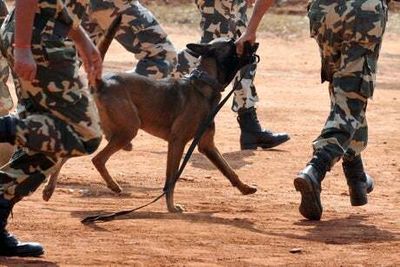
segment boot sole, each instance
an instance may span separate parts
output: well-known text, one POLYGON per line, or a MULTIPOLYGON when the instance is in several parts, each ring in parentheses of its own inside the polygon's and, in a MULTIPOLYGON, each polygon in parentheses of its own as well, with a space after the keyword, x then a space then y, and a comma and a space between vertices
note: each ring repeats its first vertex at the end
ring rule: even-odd
POLYGON ((259 143, 245 144, 241 144, 241 150, 257 150, 258 146, 259 147, 263 149, 268 149, 273 148, 282 144, 290 140, 290 137, 283 139, 276 143, 272 144, 259 143))
POLYGON ((300 174, 294 181, 294 186, 296 190, 301 193, 301 203, 299 207, 299 211, 301 215, 310 220, 320 220, 322 213, 323 209, 320 201, 319 194, 319 190, 315 186, 311 179, 304 175, 300 174))
POLYGON ((44 250, 40 250, 42 251, 31 252, 15 254, 10 253, 8 254, 4 254, 0 253, 0 256, 11 257, 38 257, 44 254, 44 250))
POLYGON ((366 196, 356 197, 353 195, 350 196, 350 201, 352 206, 362 206, 367 204, 368 202, 367 198, 366 196))

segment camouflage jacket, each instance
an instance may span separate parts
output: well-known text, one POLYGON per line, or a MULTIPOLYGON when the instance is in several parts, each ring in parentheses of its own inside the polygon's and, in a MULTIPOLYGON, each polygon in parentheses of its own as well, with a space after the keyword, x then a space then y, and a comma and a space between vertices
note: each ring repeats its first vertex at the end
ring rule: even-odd
POLYGON ((59 36, 66 37, 71 27, 78 27, 86 11, 88 0, 38 0, 38 7, 35 18, 34 25, 35 34, 39 34, 40 36, 47 35, 51 36, 55 34, 59 36))

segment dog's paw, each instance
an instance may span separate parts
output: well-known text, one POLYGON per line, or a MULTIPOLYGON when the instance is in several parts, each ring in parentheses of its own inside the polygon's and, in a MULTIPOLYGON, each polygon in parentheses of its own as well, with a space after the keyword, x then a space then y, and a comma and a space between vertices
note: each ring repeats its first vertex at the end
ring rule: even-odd
POLYGON ((53 193, 55 188, 45 187, 45 188, 42 193, 42 197, 44 201, 49 201, 52 196, 53 193))
POLYGON ((172 207, 168 207, 169 212, 174 213, 183 213, 185 210, 183 206, 179 204, 176 204, 176 205, 172 207))
POLYGON ((244 184, 243 186, 239 187, 240 192, 244 195, 255 194, 253 193, 257 192, 257 188, 255 186, 251 186, 244 184))
POLYGON ((122 191, 122 189, 118 184, 114 183, 112 184, 107 184, 107 187, 113 191, 114 192, 118 194, 120 194, 122 191))
POLYGON ((122 148, 124 151, 132 151, 133 150, 133 146, 132 143, 129 143, 122 148))

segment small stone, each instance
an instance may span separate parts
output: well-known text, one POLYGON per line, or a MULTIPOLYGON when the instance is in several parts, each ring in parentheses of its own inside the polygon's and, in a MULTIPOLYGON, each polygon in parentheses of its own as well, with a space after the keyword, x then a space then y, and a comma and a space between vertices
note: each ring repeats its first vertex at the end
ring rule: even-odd
POLYGON ((303 249, 301 248, 293 248, 289 250, 289 252, 294 254, 295 253, 302 253, 303 249))

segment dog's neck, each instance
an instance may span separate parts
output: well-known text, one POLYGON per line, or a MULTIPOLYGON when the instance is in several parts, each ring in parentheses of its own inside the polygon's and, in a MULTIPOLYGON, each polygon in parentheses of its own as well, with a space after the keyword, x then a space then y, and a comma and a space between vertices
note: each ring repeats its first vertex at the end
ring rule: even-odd
POLYGON ((198 68, 197 66, 197 71, 206 73, 208 77, 206 78, 211 79, 213 79, 215 85, 212 85, 212 82, 208 82, 203 79, 197 79, 193 80, 193 82, 196 87, 205 97, 210 98, 214 97, 216 95, 220 95, 222 90, 223 90, 222 86, 219 82, 217 65, 215 59, 209 58, 205 58, 200 61, 198 68))

